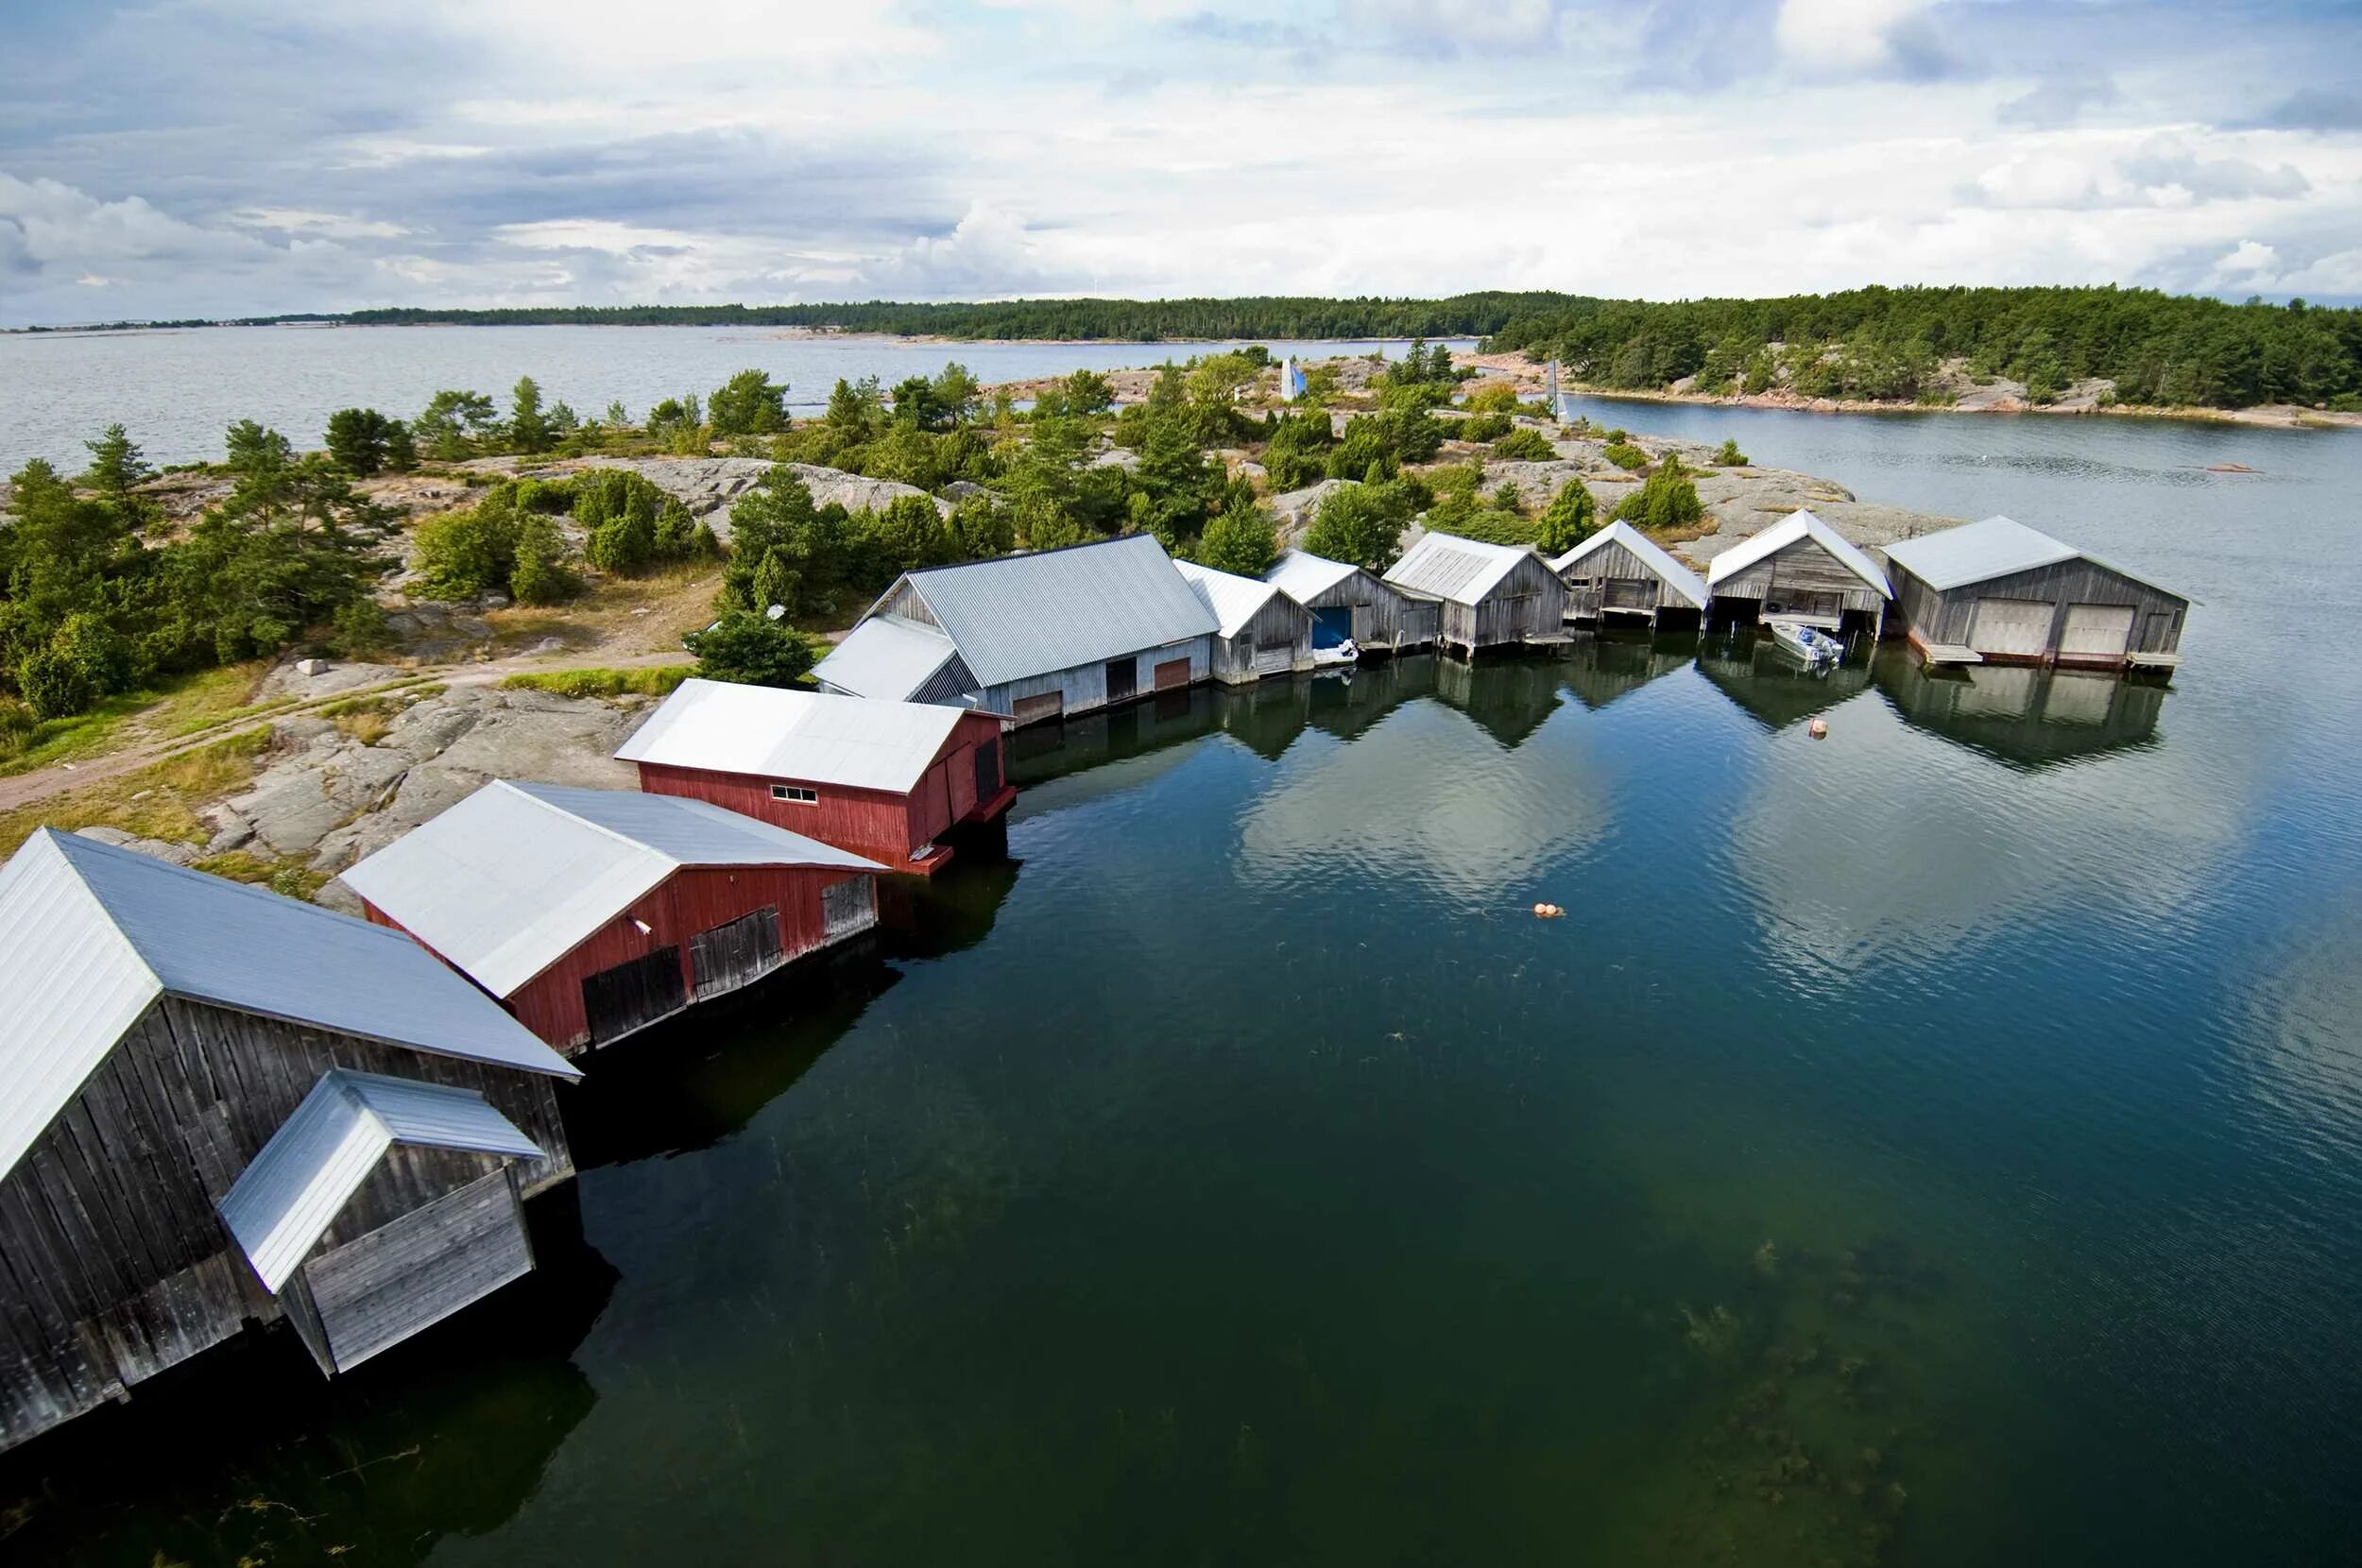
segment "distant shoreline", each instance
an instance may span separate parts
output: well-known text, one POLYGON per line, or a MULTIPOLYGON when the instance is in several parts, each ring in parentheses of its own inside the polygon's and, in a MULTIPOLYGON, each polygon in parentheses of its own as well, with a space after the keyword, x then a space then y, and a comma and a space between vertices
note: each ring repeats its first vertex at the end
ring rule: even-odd
POLYGON ((2278 429, 2362 429, 2362 415, 2285 404, 2230 408, 2191 405, 2117 404, 2068 407, 2018 402, 1968 406, 1802 397, 1794 394, 1719 394, 1602 388, 1578 383, 1561 383, 1561 395, 1651 403, 1757 408, 1776 411, 1853 415, 2028 415, 2056 418, 2116 417, 2170 419, 2278 429))

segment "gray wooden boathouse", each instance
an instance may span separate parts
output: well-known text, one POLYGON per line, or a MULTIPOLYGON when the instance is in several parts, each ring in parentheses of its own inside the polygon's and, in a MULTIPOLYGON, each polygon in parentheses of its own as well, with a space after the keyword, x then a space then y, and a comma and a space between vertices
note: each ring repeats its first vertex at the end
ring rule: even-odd
POLYGON ((530 1270, 534 1262, 520 1201, 573 1174, 552 1085, 575 1072, 480 992, 399 932, 76 836, 42 828, 0 871, 0 1449, 97 1407, 254 1323, 285 1319, 324 1372, 346 1371, 530 1270))
POLYGON ((1398 590, 1436 600, 1440 606, 1437 640, 1469 655, 1485 648, 1563 642, 1566 586, 1534 551, 1431 532, 1423 536, 1384 576, 1398 590))
POLYGON ((1151 535, 1130 535, 1065 548, 907 572, 886 590, 842 642, 812 673, 824 690, 895 700, 961 704, 1002 715, 1019 725, 1108 707, 1211 679, 1216 619, 1151 535))
POLYGON ((1549 564, 1568 588, 1566 619, 1575 622, 1695 625, 1706 608, 1709 591, 1703 580, 1628 523, 1615 520, 1549 564))
POLYGON ((1211 669, 1214 679, 1225 685, 1238 685, 1312 669, 1312 614, 1274 584, 1182 560, 1173 565, 1217 619, 1217 633, 1212 645, 1211 669))
POLYGON ((1349 639, 1364 654, 1378 652, 1400 653, 1433 644, 1440 629, 1441 601, 1407 593, 1361 567, 1315 555, 1300 550, 1288 550, 1264 576, 1312 614, 1314 648, 1335 647, 1349 639))
POLYGON ((2190 601, 2002 515, 1898 542, 1884 551, 1895 585, 1898 618, 1912 647, 1930 663, 2029 662, 2118 669, 2128 666, 2170 669, 2178 665, 2180 639, 2190 601))
POLYGON ((1785 620, 1841 635, 1864 632, 1874 638, 1881 634, 1892 589, 1878 563, 1808 510, 1801 510, 1712 558, 1705 578, 1710 593, 1709 620, 1719 624, 1785 620))

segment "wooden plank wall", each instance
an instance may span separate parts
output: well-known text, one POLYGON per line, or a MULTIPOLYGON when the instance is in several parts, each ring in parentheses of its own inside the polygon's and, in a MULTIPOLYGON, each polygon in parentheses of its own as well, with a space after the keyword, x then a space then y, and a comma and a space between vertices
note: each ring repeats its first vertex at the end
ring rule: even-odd
POLYGON ((562 1053, 577 1053, 590 1044, 581 983, 590 976, 668 946, 679 948, 685 993, 694 995, 694 978, 691 970, 691 942, 697 935, 765 907, 778 908, 783 958, 794 959, 829 942, 821 913, 821 891, 829 885, 870 874, 810 867, 687 868, 660 884, 505 1000, 523 1025, 562 1053), (643 934, 634 921, 645 923, 651 929, 643 934))
MULTIPOLYGON (((983 706, 993 713, 1013 714, 1019 700, 1054 691, 1062 696, 1064 717, 1107 707, 1105 661, 1095 662, 1007 682, 984 690, 983 706)), ((1178 644, 1140 650, 1129 656, 1135 660, 1138 673, 1133 701, 1154 694, 1155 666, 1184 656, 1190 664, 1190 685, 1200 684, 1211 678, 1214 636, 1207 634, 1181 640, 1178 644)))
MULTIPOLYGON (((1653 612, 1668 601, 1663 578, 1621 542, 1610 542, 1572 565, 1566 578, 1569 596, 1566 613, 1570 620, 1596 620, 1611 601, 1619 608, 1642 608, 1653 612), (1624 588, 1611 600, 1611 588, 1624 588)), ((1686 602, 1675 598, 1673 602, 1686 607, 1686 602)))
POLYGON ((1556 636, 1563 630, 1566 587, 1537 555, 1521 560, 1473 609, 1446 601, 1445 639, 1473 648, 1515 644, 1533 635, 1556 636))
MULTIPOLYGON (((526 1189, 536 1191, 573 1173, 550 1079, 344 1036, 167 997, 146 1013, 0 1185, 0 1448, 83 1410, 234 1334, 249 1319, 266 1321, 280 1314, 229 1238, 213 1205, 332 1065, 478 1089, 546 1152, 519 1169, 526 1189)), ((336 1225, 366 1228, 447 1191, 447 1178, 421 1150, 396 1150, 336 1225)))
POLYGON ((1251 682, 1269 674, 1310 670, 1312 615, 1305 608, 1282 594, 1275 594, 1237 636, 1212 639, 1212 675, 1221 682, 1236 685, 1251 682), (1269 657, 1269 646, 1275 645, 1283 652, 1279 659, 1269 657))
POLYGON ((2131 648, 2137 652, 2177 652, 2189 601, 2132 579, 2101 565, 2080 557, 1939 592, 1903 568, 1891 568, 1897 589, 1897 621, 1929 643, 1966 644, 1977 600, 1987 598, 2048 601, 2055 605, 2050 649, 2056 649, 2065 606, 2074 603, 2133 606, 2135 613, 2131 648), (2152 613, 2166 617, 2159 626, 2151 627, 2152 613))
POLYGON ((314 1254, 303 1270, 336 1371, 347 1371, 530 1271, 534 1259, 509 1172, 486 1156, 454 1156, 471 1164, 474 1178, 372 1230, 314 1254))

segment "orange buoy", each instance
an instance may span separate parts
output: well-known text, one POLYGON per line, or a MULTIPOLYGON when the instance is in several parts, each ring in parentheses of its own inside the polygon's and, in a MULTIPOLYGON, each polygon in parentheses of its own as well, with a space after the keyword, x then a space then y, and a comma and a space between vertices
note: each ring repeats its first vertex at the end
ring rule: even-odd
POLYGON ((1828 734, 1828 726, 1824 719, 1815 718, 1809 722, 1808 733, 1812 739, 1824 739, 1828 734))
POLYGON ((1562 918, 1566 912, 1562 907, 1552 903, 1537 902, 1533 907, 1533 912, 1537 918, 1548 919, 1562 918))

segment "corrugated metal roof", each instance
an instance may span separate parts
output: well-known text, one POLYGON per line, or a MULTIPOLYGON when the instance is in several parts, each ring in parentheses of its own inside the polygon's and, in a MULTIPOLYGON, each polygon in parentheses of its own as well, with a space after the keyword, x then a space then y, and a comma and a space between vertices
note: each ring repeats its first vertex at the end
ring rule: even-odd
POLYGON ((338 1068, 329 1070, 255 1156, 216 1206, 265 1288, 277 1293, 395 1142, 505 1157, 537 1158, 542 1151, 476 1091, 338 1068))
POLYGON ((1216 632, 1216 621, 1151 535, 1130 535, 1085 545, 912 572, 906 576, 983 688, 1084 665, 1216 632))
POLYGON ((1469 605, 1477 605, 1525 558, 1540 559, 1530 549, 1488 543, 1432 531, 1423 536, 1385 575, 1385 580, 1396 587, 1469 605))
POLYGON ((577 1072, 497 1006, 399 932, 81 837, 45 828, 37 831, 0 872, 0 1175, 14 1166, 153 1001, 164 994, 429 1052, 570 1077, 577 1072))
POLYGON ((1705 608, 1708 596, 1707 583, 1628 523, 1615 520, 1549 564, 1562 577, 1568 569, 1590 554, 1612 544, 1619 544, 1652 571, 1666 585, 1697 608, 1705 608))
POLYGON ((684 682, 615 754, 620 759, 898 793, 913 789, 964 717, 955 707, 691 679, 684 682))
POLYGON ((1299 550, 1288 550, 1266 574, 1266 579, 1303 605, 1327 592, 1361 570, 1354 564, 1335 561, 1299 550))
POLYGON ((1247 627, 1256 615, 1275 597, 1286 597, 1276 586, 1264 581, 1230 573, 1188 561, 1174 561, 1173 565, 1216 618, 1220 635, 1229 639, 1247 627))
POLYGON ((1808 510, 1800 509, 1780 522, 1763 530, 1738 545, 1713 557, 1705 579, 1710 588, 1801 539, 1808 537, 1885 597, 1891 598, 1891 588, 1880 566, 1856 546, 1808 510))
POLYGON ((2072 559, 2081 559, 2176 599, 2185 597, 2000 514, 1981 520, 1899 541, 1885 548, 1887 558, 1939 591, 2045 567, 2072 559))
POLYGON ((1940 590, 1991 578, 2055 564, 2074 557, 2077 553, 2062 542, 1998 514, 1984 520, 1887 545, 1885 556, 1940 590))
POLYGON ((673 796, 495 781, 343 874, 352 890, 497 997, 508 997, 685 866, 813 866, 879 871, 874 861, 705 802, 673 796))
POLYGON ((813 677, 842 690, 862 696, 898 701, 908 699, 957 654, 950 639, 934 630, 899 617, 877 615, 862 622, 813 669, 813 677))

